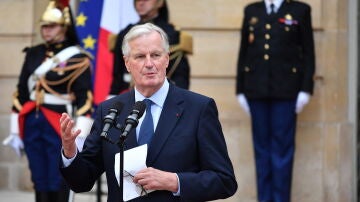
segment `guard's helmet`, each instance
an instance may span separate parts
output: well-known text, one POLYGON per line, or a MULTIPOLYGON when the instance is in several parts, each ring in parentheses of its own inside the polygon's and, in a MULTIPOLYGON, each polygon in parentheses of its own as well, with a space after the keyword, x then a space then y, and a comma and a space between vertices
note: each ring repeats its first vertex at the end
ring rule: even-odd
POLYGON ((40 20, 40 25, 59 24, 65 26, 67 31, 66 32, 66 37, 69 42, 74 45, 78 44, 78 40, 75 27, 74 26, 74 21, 71 12, 70 8, 67 6, 65 7, 55 1, 51 0, 53 1, 50 1, 40 20))
POLYGON ((41 17, 40 22, 41 25, 52 24, 56 24, 65 25, 67 26, 71 24, 71 18, 70 14, 69 7, 61 8, 60 6, 56 5, 56 2, 54 1, 50 1, 45 11, 41 17))

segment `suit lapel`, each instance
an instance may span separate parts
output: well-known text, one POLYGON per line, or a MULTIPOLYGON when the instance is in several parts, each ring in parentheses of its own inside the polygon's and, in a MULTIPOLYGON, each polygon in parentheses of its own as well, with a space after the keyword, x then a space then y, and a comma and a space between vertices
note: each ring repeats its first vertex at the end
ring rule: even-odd
POLYGON ((147 166, 151 166, 154 162, 162 149, 168 138, 171 134, 172 131, 176 125, 182 114, 184 109, 181 106, 184 100, 179 96, 178 91, 173 85, 171 85, 161 113, 158 124, 155 131, 155 134, 151 143, 149 146, 148 153, 147 162, 147 166))

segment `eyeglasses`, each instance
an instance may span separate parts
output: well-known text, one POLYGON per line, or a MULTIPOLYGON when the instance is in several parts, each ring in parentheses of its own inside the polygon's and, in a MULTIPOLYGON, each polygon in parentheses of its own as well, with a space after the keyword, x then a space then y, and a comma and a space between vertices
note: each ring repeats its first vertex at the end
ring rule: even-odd
MULTIPOLYGON (((136 186, 140 188, 141 189, 140 196, 147 196, 148 193, 147 192, 143 187, 142 185, 136 183, 136 186)), ((132 180, 130 181, 133 181, 134 175, 133 175, 127 171, 125 169, 123 172, 123 176, 124 178, 128 177, 132 180)))

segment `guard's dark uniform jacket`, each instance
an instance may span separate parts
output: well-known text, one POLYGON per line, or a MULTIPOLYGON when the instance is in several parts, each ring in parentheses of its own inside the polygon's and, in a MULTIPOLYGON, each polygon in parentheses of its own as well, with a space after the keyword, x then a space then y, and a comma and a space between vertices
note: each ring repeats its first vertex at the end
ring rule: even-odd
MULTIPOLYGON (((122 45, 123 39, 127 32, 134 26, 143 23, 139 22, 137 24, 133 24, 129 25, 117 35, 115 46, 113 51, 114 53, 114 59, 113 78, 109 94, 116 95, 123 92, 128 90, 130 86, 131 79, 130 75, 127 71, 123 58, 122 50, 122 45)), ((185 89, 189 89, 190 81, 190 66, 186 55, 184 50, 179 49, 178 51, 171 52, 169 65, 167 69, 167 75, 171 82, 173 82, 177 86, 185 89)), ((164 19, 160 15, 150 22, 158 26, 163 29, 168 36, 170 46, 174 46, 180 43, 180 39, 181 31, 176 30, 172 24, 170 24, 164 19)))
MULTIPOLYGON (((76 118, 76 124, 81 128, 82 132, 91 127, 92 100, 91 85, 90 57, 80 48, 67 41, 50 45, 42 44, 29 48, 25 48, 26 55, 19 78, 17 89, 13 96, 12 114, 18 117, 18 126, 19 134, 24 144, 24 150, 28 159, 32 182, 36 191, 36 198, 48 196, 50 201, 54 200, 50 198, 56 197, 60 199, 67 198, 68 190, 60 174, 56 160, 60 154, 61 148, 60 126, 59 121, 62 112, 72 113, 76 118)), ((84 132, 84 136, 78 136, 76 140, 80 151, 84 140, 87 134, 84 132)))
MULTIPOLYGON (((24 49, 26 55, 17 86, 17 90, 13 96, 13 111, 25 116, 30 111, 44 109, 42 112, 53 112, 59 116, 64 112, 71 113, 76 116, 90 116, 92 112, 92 102, 91 81, 90 58, 85 52, 80 52, 71 56, 69 59, 60 63, 48 71, 42 76, 36 76, 34 73, 39 66, 48 59, 56 61, 56 57, 52 58, 61 51, 71 46, 70 42, 64 42, 50 45, 42 44, 29 48, 24 49)), ((54 116, 47 116, 49 122, 55 121, 59 125, 58 120, 49 120, 54 118, 54 116)), ((20 122, 20 135, 22 136, 21 128, 22 126, 20 122)), ((55 129, 56 130, 61 126, 57 126, 55 129)))
POLYGON ((249 5, 245 8, 245 14, 242 27, 241 36, 241 42, 238 60, 237 71, 237 75, 236 94, 244 93, 248 99, 257 98, 264 99, 268 98, 283 99, 295 99, 299 92, 302 91, 312 94, 313 90, 313 76, 315 67, 314 50, 314 44, 311 20, 311 10, 310 6, 304 3, 289 0, 285 0, 276 14, 270 15, 266 14, 266 7, 263 1, 254 3, 249 5))

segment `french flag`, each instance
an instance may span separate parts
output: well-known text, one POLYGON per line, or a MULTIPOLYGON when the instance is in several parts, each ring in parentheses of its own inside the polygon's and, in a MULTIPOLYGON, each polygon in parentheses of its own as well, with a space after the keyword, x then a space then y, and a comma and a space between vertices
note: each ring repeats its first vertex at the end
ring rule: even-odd
POLYGON ((74 21, 80 45, 94 56, 93 64, 93 82, 94 104, 97 105, 104 100, 105 100, 108 95, 112 80, 113 58, 114 57, 110 49, 109 41, 118 33, 130 23, 135 23, 140 19, 134 8, 134 0, 88 0, 86 1, 80 1, 78 7, 74 21))

